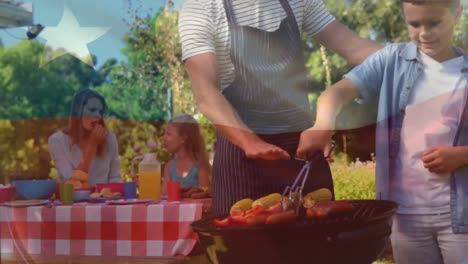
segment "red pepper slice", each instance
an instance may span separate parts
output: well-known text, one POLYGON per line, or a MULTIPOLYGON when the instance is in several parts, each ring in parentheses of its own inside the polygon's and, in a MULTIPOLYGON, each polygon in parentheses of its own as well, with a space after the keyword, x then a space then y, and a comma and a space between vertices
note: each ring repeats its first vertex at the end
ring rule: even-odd
POLYGON ((246 211, 242 210, 235 210, 231 212, 230 215, 233 216, 244 216, 246 213, 246 211))
POLYGON ((258 205, 250 209, 245 212, 245 216, 255 216, 260 215, 265 213, 265 210, 262 206, 258 205))
POLYGON ((227 227, 232 225, 231 222, 232 222, 231 217, 227 217, 223 219, 214 219, 213 222, 214 225, 220 227, 227 227))
POLYGON ((232 225, 239 226, 243 226, 247 225, 247 216, 241 215, 243 216, 230 216, 231 222, 232 225))

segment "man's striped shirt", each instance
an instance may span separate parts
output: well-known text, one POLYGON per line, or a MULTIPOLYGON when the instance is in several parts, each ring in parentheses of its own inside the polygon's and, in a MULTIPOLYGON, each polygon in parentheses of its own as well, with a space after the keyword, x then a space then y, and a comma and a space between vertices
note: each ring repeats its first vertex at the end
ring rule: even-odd
MULTIPOLYGON (((230 36, 228 28, 228 23, 223 3, 223 0, 186 0, 181 10, 179 21, 179 32, 182 45, 182 58, 184 61, 189 58, 196 55, 206 53, 215 53, 217 58, 219 78, 220 78, 220 88, 223 89, 233 82, 234 78, 234 67, 230 58, 230 36)), ((279 0, 231 0, 238 25, 243 26, 247 26, 267 31, 272 32, 278 29, 281 22, 287 15, 279 0)), ((308 36, 312 37, 336 19, 327 11, 322 0, 288 0, 292 9, 301 32, 305 32, 308 36)))

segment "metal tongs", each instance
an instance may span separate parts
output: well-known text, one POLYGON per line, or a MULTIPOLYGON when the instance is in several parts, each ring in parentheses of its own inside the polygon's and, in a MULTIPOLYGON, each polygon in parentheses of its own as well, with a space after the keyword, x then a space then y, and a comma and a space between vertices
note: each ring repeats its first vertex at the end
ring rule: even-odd
MULTIPOLYGON (((282 201, 283 211, 288 210, 296 201, 297 203, 295 210, 296 215, 298 215, 300 207, 303 202, 303 197, 302 192, 305 184, 309 175, 309 173, 313 163, 321 158, 322 152, 320 151, 315 154, 308 160, 300 159, 296 157, 295 159, 298 160, 305 161, 304 165, 296 177, 292 185, 290 186, 286 186, 282 194, 281 203, 282 201)), ((324 158, 329 159, 336 145, 333 141, 330 151, 324 158)))

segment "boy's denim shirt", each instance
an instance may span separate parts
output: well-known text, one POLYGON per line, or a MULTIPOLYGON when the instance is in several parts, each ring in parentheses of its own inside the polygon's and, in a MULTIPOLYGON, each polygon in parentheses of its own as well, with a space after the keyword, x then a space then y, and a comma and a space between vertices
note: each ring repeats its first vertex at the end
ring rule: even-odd
MULTIPOLYGON (((422 65, 419 60, 417 47, 412 43, 399 43, 389 45, 372 55, 363 63, 344 76, 355 84, 360 92, 363 102, 372 103, 378 103, 377 115, 376 142, 376 193, 378 199, 389 199, 390 176, 394 173, 396 159, 399 149, 402 124, 410 92, 422 72, 422 65)), ((455 233, 468 233, 468 165, 453 171, 451 178, 451 203, 452 226, 455 233)), ((467 101, 468 87, 464 86, 465 101, 464 108, 453 145, 458 146, 468 146, 468 110, 467 101)), ((466 80, 468 80, 468 55, 461 50, 455 48, 459 54, 464 56, 462 72, 466 80)))

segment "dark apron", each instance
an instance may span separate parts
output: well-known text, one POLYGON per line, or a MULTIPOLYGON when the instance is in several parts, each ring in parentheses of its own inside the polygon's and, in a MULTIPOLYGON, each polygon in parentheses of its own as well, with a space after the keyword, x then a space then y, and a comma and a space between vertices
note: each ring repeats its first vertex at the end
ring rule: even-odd
MULTIPOLYGON (((280 160, 270 161, 255 159, 248 159, 243 151, 218 133, 213 169, 213 212, 217 215, 227 214, 233 203, 244 198, 255 199, 274 192, 282 192, 285 186, 291 185, 305 162, 293 160, 299 141, 300 132, 312 126, 312 118, 306 90, 308 84, 300 34, 294 14, 287 0, 279 0, 287 15, 275 32, 269 32, 246 26, 238 26, 234 15, 231 0, 223 0, 231 35, 231 57, 235 70, 235 78, 233 83, 223 91, 225 97, 231 104, 245 124, 267 142, 285 149, 293 159, 288 161, 280 160)), ((333 185, 330 170, 327 161, 323 159, 314 164, 304 190, 308 192, 320 188, 328 188, 333 191, 333 185)))

